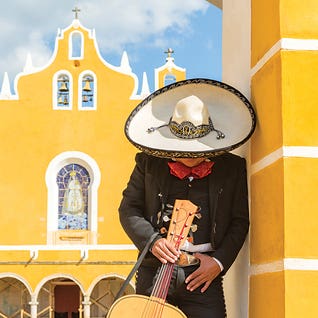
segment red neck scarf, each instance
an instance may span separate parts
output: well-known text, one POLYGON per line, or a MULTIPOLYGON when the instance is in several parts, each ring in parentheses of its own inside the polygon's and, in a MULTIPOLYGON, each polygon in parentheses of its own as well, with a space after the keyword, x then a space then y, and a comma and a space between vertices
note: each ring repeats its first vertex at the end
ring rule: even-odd
POLYGON ((183 179, 188 177, 192 177, 196 179, 200 179, 210 174, 212 170, 211 171, 213 164, 214 166, 214 162, 210 161, 203 161, 198 165, 191 168, 186 166, 180 162, 168 162, 168 164, 170 168, 170 173, 175 176, 182 180, 183 179))

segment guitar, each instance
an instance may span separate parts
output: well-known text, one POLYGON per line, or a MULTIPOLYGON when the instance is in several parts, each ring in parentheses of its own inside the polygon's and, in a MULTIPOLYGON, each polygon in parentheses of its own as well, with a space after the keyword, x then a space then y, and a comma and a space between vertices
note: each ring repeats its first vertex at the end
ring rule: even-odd
MULTIPOLYGON (((123 296, 113 303, 108 313, 106 318, 126 318, 130 317, 139 318, 186 318, 185 314, 178 308, 166 303, 166 299, 175 264, 171 263, 167 263, 161 265, 157 279, 150 297, 134 294, 123 296)), ((198 207, 188 200, 176 200, 174 206, 168 231, 167 239, 174 243, 175 247, 178 249, 182 246, 186 239, 195 215, 198 211, 198 207)))

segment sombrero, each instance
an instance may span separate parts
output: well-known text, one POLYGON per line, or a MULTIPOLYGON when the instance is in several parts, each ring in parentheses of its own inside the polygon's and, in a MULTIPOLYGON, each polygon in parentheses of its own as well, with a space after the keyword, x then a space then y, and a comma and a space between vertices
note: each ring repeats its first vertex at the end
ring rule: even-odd
POLYGON ((200 78, 196 78, 177 82, 166 86, 154 92, 145 99, 130 113, 125 125, 125 135, 132 144, 140 150, 156 157, 173 158, 186 158, 209 157, 230 151, 244 144, 251 136, 255 130, 256 120, 255 112, 251 104, 245 96, 232 86, 215 80, 200 78))

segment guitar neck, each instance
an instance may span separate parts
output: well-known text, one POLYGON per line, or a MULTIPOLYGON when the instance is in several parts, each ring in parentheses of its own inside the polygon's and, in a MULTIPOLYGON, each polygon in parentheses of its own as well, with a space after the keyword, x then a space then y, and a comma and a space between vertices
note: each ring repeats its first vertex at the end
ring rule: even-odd
MULTIPOLYGON (((187 238, 188 234, 196 212, 198 211, 198 207, 188 200, 176 200, 174 206, 173 212, 171 218, 167 238, 169 241, 173 242, 176 248, 179 249, 184 243, 187 238)), ((162 264, 154 287, 152 292, 151 297, 157 299, 165 300, 167 296, 173 271, 175 265, 171 263, 162 264)))

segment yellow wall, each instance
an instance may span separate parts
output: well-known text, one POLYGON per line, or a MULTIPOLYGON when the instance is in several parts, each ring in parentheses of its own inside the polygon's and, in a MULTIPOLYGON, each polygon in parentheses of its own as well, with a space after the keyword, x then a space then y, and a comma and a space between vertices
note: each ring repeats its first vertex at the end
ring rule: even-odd
POLYGON ((283 65, 282 70, 282 85, 284 140, 284 145, 303 146, 317 146, 318 142, 317 117, 318 119, 317 94, 318 80, 317 76, 318 72, 318 51, 282 51, 282 61, 283 65))
POLYGON ((283 161, 279 160, 267 168, 255 173, 251 179, 251 219, 250 242, 250 258, 251 264, 259 264, 279 260, 283 258, 284 254, 284 198, 282 194, 284 190, 284 172, 283 161))
POLYGON ((1 144, 2 154, 0 158, 1 167, 6 167, 1 175, 0 190, 1 201, 6 210, 2 210, 1 218, 9 227, 9 231, 0 233, 1 244, 46 244, 47 190, 45 182, 45 175, 48 165, 53 158, 64 151, 81 151, 94 158, 100 169, 102 177, 99 189, 98 210, 98 216, 104 218, 104 222, 99 223, 98 243, 102 244, 111 243, 129 242, 122 231, 117 219, 117 210, 121 197, 121 191, 126 186, 128 172, 132 167, 135 150, 126 140, 123 130, 125 121, 133 107, 137 104, 138 100, 129 100, 134 88, 133 77, 119 73, 105 66, 95 52, 93 40, 88 38, 86 32, 81 30, 86 35, 85 58, 80 61, 80 66, 74 66, 74 61, 68 59, 68 35, 72 29, 65 32, 63 39, 58 41, 59 49, 53 62, 40 72, 23 76, 19 80, 18 85, 19 101, 0 101, 1 117, 1 144), (53 75, 61 69, 69 71, 74 77, 73 110, 53 110, 52 101, 52 91, 53 75), (98 105, 96 111, 79 111, 77 105, 78 75, 85 70, 93 70, 97 77, 97 97, 98 105), (24 224, 23 232, 17 224, 24 224))
POLYGON ((306 154, 307 147, 316 149, 318 140, 317 123, 318 113, 317 106, 318 98, 317 94, 318 56, 317 50, 305 49, 302 39, 317 39, 317 1, 306 1, 306 4, 295 0, 268 1, 252 0, 252 47, 251 64, 254 69, 252 80, 252 97, 258 116, 258 125, 252 141, 251 158, 252 167, 251 184, 251 247, 250 254, 251 266, 249 314, 251 318, 279 317, 317 317, 317 293, 318 279, 317 270, 312 270, 313 266, 308 268, 309 261, 317 262, 318 257, 317 246, 318 241, 316 233, 318 228, 316 191, 318 158, 306 154), (284 38, 293 38, 295 46, 290 50, 284 47, 284 38))
POLYGON ((252 43, 251 62, 252 68, 263 56, 280 38, 280 16, 279 1, 275 0, 262 1, 258 0, 252 0, 251 3, 252 14, 251 27, 252 28, 251 39, 252 43))
POLYGON ((250 294, 249 317, 261 318, 270 317, 276 318, 281 317, 288 317, 285 314, 285 283, 284 274, 281 272, 277 272, 275 273, 270 273, 257 275, 250 277, 250 287, 251 291, 250 294))
POLYGON ((273 56, 271 60, 266 63, 260 71, 258 71, 252 79, 252 100, 254 105, 256 105, 257 119, 257 129, 256 129, 251 142, 253 149, 251 156, 252 163, 254 163, 273 151, 282 146, 283 140, 282 107, 281 60, 281 55, 278 53, 273 56))

